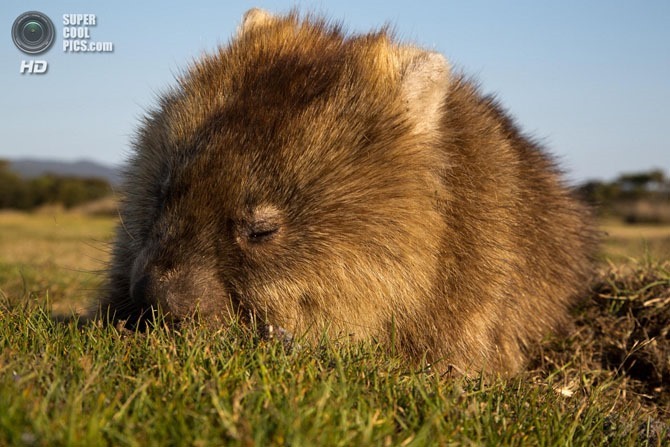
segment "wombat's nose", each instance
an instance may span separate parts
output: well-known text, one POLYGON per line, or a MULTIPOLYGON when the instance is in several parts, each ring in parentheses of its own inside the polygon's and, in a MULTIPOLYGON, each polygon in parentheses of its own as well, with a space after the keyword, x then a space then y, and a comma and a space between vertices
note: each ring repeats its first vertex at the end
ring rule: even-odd
POLYGON ((193 314, 199 302, 199 297, 204 294, 204 290, 200 290, 207 284, 200 284, 193 279, 198 275, 189 270, 179 270, 173 269, 166 271, 160 270, 150 265, 145 271, 139 271, 136 276, 131 282, 130 292, 131 298, 135 303, 140 303, 144 306, 149 306, 161 311, 163 315, 173 320, 180 320, 193 314))
POLYGON ((133 301, 137 303, 141 303, 146 306, 151 306, 155 309, 161 308, 164 316, 170 316, 170 318, 181 318, 183 311, 182 306, 178 305, 179 301, 176 299, 179 294, 180 290, 175 290, 175 285, 165 279, 164 276, 160 276, 154 273, 148 272, 139 275, 131 285, 130 294, 133 301))

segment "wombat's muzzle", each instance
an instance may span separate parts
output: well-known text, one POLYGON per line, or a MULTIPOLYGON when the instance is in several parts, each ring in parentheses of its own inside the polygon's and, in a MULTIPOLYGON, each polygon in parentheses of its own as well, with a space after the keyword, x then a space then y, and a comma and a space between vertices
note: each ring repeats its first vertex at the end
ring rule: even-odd
POLYGON ((179 320, 193 316, 196 312, 204 314, 215 314, 221 312, 222 297, 226 295, 224 289, 214 274, 202 266, 185 265, 173 266, 169 268, 162 268, 138 258, 133 267, 129 293, 134 302, 147 307, 151 306, 160 310, 164 316, 171 320, 179 320))
POLYGON ((172 320, 180 320, 191 315, 195 312, 197 300, 194 295, 189 286, 178 280, 173 280, 162 275, 149 273, 145 273, 132 283, 131 288, 131 296, 134 302, 146 304, 160 310, 164 316, 172 320))

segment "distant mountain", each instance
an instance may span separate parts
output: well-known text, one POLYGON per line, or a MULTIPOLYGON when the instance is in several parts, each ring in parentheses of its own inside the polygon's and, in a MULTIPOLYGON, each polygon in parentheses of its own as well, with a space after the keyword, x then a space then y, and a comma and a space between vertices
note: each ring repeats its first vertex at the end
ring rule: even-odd
POLYGON ((9 161, 9 166, 10 170, 25 178, 32 178, 49 173, 53 174, 80 177, 95 177, 105 179, 113 185, 118 185, 121 180, 120 169, 89 160, 80 160, 73 162, 66 162, 54 160, 38 159, 18 159, 9 161))

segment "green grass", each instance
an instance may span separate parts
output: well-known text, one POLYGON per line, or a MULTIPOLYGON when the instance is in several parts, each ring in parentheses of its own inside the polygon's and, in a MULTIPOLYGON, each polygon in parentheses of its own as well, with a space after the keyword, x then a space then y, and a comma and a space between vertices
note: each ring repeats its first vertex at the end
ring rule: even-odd
POLYGON ((426 372, 412 372, 373 345, 328 345, 285 352, 280 341, 261 341, 238 327, 217 331, 187 326, 176 333, 162 327, 146 334, 124 334, 111 327, 55 323, 41 306, 13 307, 0 306, 0 444, 5 445, 321 445, 539 445, 636 445, 647 419, 630 408, 614 412, 608 389, 617 385, 613 380, 594 386, 585 374, 581 388, 569 397, 562 394, 558 383, 521 377, 506 382, 459 378, 445 380, 426 372))
MULTIPOLYGON (((162 326, 146 333, 131 333, 108 326, 57 322, 50 317, 92 299, 99 278, 88 271, 101 268, 107 255, 104 247, 110 236, 114 220, 67 215, 57 216, 0 215, 0 445, 110 445, 129 446, 162 445, 282 445, 303 446, 542 445, 670 445, 667 426, 661 422, 669 419, 668 389, 661 386, 658 397, 651 396, 656 388, 630 385, 645 378, 627 374, 632 354, 643 351, 627 329, 608 340, 597 334, 602 328, 625 328, 622 318, 633 327, 643 320, 654 320, 662 330, 670 302, 670 275, 668 267, 650 267, 646 275, 611 272, 604 276, 596 298, 607 301, 584 310, 577 319, 578 331, 570 339, 547 341, 531 364, 531 370, 513 379, 440 377, 426 370, 415 370, 373 344, 339 344, 334 342, 286 351, 281 341, 260 339, 254 332, 234 325, 217 331, 192 324, 175 331, 162 326), (617 347, 622 363, 606 366, 598 356, 617 347), (638 306, 612 308, 612 302, 639 300, 638 306)), ((646 349, 661 338, 644 340, 646 349)))

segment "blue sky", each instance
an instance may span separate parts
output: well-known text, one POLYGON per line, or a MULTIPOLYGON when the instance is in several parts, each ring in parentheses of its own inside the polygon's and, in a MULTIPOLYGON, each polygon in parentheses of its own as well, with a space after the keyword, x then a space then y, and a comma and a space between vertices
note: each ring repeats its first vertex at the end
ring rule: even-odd
POLYGON ((379 2, 351 1, 193 1, 187 2, 131 1, 3 0, 0 9, 0 64, 1 99, 0 104, 0 158, 43 157, 67 160, 86 158, 112 164, 122 163, 129 151, 129 141, 143 112, 152 106, 158 93, 173 82, 175 74, 197 56, 227 42, 246 10, 255 5, 278 13, 296 6, 343 21, 349 30, 361 32, 391 22, 401 38, 444 53, 456 68, 477 78, 484 92, 495 93, 527 133, 538 139, 557 156, 573 182, 593 178, 610 179, 622 173, 659 167, 670 173, 670 1, 482 1, 379 2), (49 72, 44 75, 20 75, 20 62, 27 57, 12 44, 11 25, 20 13, 35 9, 49 15, 57 27, 57 40, 49 52, 36 58, 49 61, 49 72), (74 54, 62 52, 63 13, 94 13, 98 24, 91 31, 91 40, 114 42, 114 52, 105 54, 74 54))

